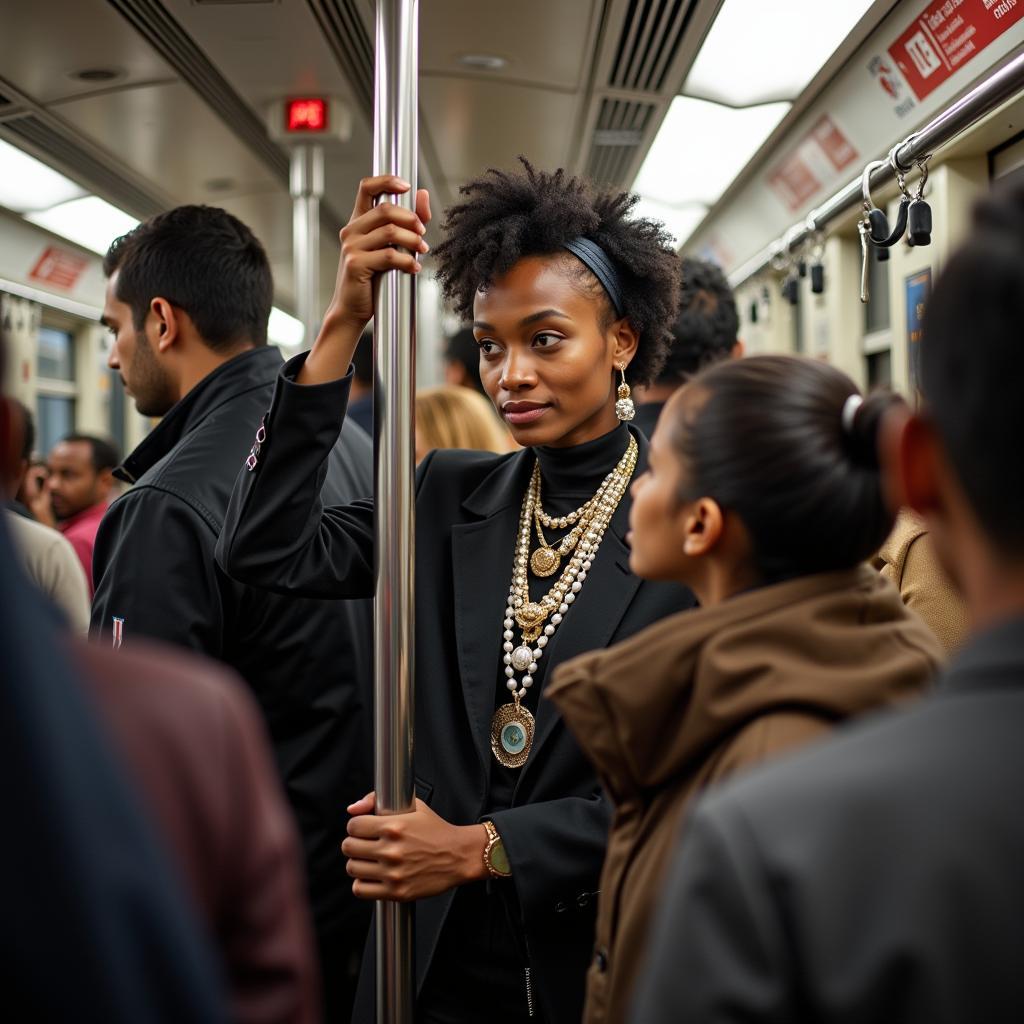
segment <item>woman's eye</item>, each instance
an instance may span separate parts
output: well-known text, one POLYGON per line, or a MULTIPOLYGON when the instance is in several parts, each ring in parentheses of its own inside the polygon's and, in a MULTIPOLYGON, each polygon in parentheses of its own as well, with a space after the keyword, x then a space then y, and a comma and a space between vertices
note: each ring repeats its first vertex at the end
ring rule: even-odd
POLYGON ((495 353, 497 350, 497 346, 495 342, 488 339, 485 339, 478 342, 481 353, 486 356, 495 353))
POLYGON ((561 336, 549 333, 542 333, 535 336, 534 341, 539 347, 545 348, 550 347, 561 340, 561 336))

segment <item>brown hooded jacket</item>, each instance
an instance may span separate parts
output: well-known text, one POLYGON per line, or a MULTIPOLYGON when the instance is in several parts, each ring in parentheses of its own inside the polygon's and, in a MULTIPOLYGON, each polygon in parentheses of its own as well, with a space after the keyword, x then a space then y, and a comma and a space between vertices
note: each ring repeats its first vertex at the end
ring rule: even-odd
POLYGON ((942 650, 926 626, 902 604, 898 591, 865 565, 853 570, 804 577, 743 593, 718 606, 672 615, 613 648, 584 655, 558 668, 548 693, 594 765, 616 808, 601 883, 594 960, 588 974, 585 1024, 618 1024, 627 1018, 634 981, 645 954, 645 937, 686 806, 701 789, 767 757, 820 737, 846 718, 922 693, 942 660, 942 650))

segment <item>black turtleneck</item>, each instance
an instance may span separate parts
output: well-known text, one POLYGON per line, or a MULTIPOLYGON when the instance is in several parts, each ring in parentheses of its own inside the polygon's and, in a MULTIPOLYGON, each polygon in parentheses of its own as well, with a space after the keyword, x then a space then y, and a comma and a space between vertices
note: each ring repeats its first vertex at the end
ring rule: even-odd
MULTIPOLYGON (((626 424, 620 423, 611 431, 592 441, 569 447, 539 446, 533 449, 541 468, 542 507, 549 515, 565 515, 575 510, 593 496, 607 475, 617 464, 627 450, 630 434, 626 424)), ((492 758, 489 792, 489 810, 496 811, 511 806, 515 785, 522 770, 506 768, 492 758)), ((522 703, 536 716, 538 703, 550 668, 550 658, 542 657, 533 684, 522 703)), ((531 600, 539 601, 552 587, 566 564, 564 560, 552 577, 540 578, 527 574, 531 600)), ((510 701, 503 663, 498 659, 495 708, 510 701)), ((568 529, 545 529, 545 538, 553 546, 569 532, 568 529)), ((535 531, 531 537, 530 551, 534 551, 539 545, 535 531)), ((509 547, 509 570, 515 542, 513 537, 509 547)))

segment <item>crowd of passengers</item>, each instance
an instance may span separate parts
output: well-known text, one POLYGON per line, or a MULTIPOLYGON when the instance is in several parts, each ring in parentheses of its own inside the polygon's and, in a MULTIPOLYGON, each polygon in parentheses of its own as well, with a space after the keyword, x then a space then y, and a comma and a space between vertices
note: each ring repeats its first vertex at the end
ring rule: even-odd
POLYGON ((265 250, 245 225, 221 209, 186 205, 156 216, 113 243, 104 260, 111 363, 140 414, 160 420, 124 460, 105 438, 73 433, 35 462, 32 414, 11 398, 0 403, 0 472, 7 508, 0 525, 0 654, 8 712, 0 721, 8 820, 3 858, 7 990, 28 1021, 372 1024, 375 1018, 374 901, 415 902, 416 1024, 708 1024, 722 1022, 990 1022, 1018 1020, 1024 992, 1024 544, 1023 407, 1014 393, 1024 374, 1024 189, 995 192, 977 205, 966 241, 947 261, 927 305, 919 396, 862 392, 824 360, 744 353, 734 299, 717 266, 677 255, 663 226, 634 214, 635 199, 524 164, 471 181, 435 236, 426 191, 408 209, 381 199, 410 189, 393 176, 364 179, 343 232, 336 287, 312 349, 287 361, 266 341, 273 286, 265 250), (378 815, 372 786, 373 364, 367 329, 381 272, 420 273, 428 253, 448 304, 469 326, 449 342, 446 384, 417 396, 415 805, 405 813, 378 815))

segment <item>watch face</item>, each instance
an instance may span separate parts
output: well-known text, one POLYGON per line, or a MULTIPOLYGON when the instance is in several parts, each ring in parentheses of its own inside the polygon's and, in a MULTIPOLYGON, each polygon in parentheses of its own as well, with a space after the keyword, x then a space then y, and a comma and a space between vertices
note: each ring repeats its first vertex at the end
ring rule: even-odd
POLYGON ((492 868, 496 871, 503 874, 511 874, 511 867, 503 842, 499 839, 491 848, 489 857, 492 868))

